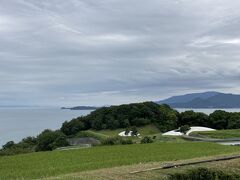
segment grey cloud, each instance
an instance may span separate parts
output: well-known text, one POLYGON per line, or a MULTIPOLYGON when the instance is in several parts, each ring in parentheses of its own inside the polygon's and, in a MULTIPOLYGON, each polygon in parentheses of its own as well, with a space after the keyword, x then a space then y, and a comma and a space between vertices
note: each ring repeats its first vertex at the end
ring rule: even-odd
POLYGON ((240 5, 239 1, 215 0, 210 1, 206 0, 199 1, 185 0, 155 0, 151 1, 137 0, 71 0, 67 1, 59 0, 46 1, 20 0, 1 0, 0 13, 0 102, 4 105, 22 104, 45 105, 82 105, 87 104, 91 105, 114 104, 151 100, 157 100, 172 95, 195 91, 215 90, 239 93, 239 78, 240 74, 238 70, 240 66, 239 57, 240 36, 239 31, 240 5))

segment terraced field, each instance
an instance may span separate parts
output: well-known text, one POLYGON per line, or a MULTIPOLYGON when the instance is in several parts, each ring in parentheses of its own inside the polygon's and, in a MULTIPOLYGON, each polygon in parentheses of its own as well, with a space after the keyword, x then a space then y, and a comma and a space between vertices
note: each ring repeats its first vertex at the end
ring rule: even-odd
POLYGON ((240 153, 240 147, 226 146, 218 145, 213 143, 185 142, 165 143, 142 144, 111 146, 102 146, 85 149, 62 151, 44 152, 4 157, 0 157, 0 171, 1 179, 32 179, 61 176, 65 174, 83 172, 85 171, 127 165, 132 165, 142 163, 172 161, 188 159, 226 154, 233 154, 240 153))

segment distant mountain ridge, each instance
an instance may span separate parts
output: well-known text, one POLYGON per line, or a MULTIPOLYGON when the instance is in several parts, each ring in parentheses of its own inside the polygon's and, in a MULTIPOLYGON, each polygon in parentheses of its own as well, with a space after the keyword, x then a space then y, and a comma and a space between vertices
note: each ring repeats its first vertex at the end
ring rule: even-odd
POLYGON ((208 92, 200 93, 195 93, 177 96, 174 96, 167 99, 161 101, 157 101, 156 103, 161 104, 167 104, 174 108, 240 108, 240 95, 234 94, 228 94, 212 91, 208 92))

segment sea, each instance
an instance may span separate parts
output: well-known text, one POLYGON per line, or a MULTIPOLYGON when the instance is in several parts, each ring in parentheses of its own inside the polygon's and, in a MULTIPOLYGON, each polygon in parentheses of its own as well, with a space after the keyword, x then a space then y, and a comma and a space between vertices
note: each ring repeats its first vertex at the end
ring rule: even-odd
POLYGON ((0 108, 0 147, 9 141, 19 142, 23 138, 29 136, 36 136, 45 129, 50 129, 55 130, 60 128, 63 122, 68 121, 74 118, 88 114, 92 111, 88 110, 72 110, 49 107, 45 108, 33 107, 29 108, 29 107, 20 108, 0 108))
MULTIPOLYGON (((36 136, 45 129, 50 129, 54 130, 59 129, 64 121, 68 121, 72 119, 77 117, 86 115, 90 113, 90 110, 73 110, 63 109, 52 107, 43 107, 45 108, 33 107, 29 108, 29 107, 20 108, 0 108, 0 147, 9 141, 19 142, 23 138, 29 136, 36 136)), ((194 111, 199 112, 203 112, 209 114, 215 111, 217 109, 194 109, 194 111)), ((240 109, 221 109, 230 112, 240 112, 240 109)), ((192 109, 176 109, 181 112, 192 109)))

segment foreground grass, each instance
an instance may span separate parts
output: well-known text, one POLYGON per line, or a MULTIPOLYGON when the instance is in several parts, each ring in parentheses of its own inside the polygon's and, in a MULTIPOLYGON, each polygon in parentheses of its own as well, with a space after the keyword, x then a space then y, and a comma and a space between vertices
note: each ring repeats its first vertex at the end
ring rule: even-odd
POLYGON ((200 158, 187 160, 183 160, 171 162, 164 162, 158 163, 160 162, 147 163, 130 165, 118 167, 101 169, 97 170, 93 170, 76 173, 72 173, 48 178, 44 178, 44 180, 74 180, 78 179, 85 180, 111 180, 115 179, 120 180, 147 180, 145 179, 152 180, 169 180, 169 175, 177 173, 185 173, 191 170, 198 168, 207 168, 213 170, 219 170, 229 174, 236 174, 240 175, 240 159, 231 160, 227 161, 212 162, 208 163, 198 164, 175 168, 169 169, 163 169, 147 171, 134 174, 131 174, 131 172, 142 171, 147 169, 158 168, 163 166, 167 164, 178 163, 185 163, 194 161, 199 160, 204 160, 208 158, 206 157, 200 158))
POLYGON ((86 149, 64 151, 46 152, 36 153, 6 157, 0 157, 0 179, 32 179, 41 178, 58 175, 97 169, 142 163, 151 162, 173 161, 177 160, 218 155, 230 153, 240 153, 240 148, 238 147, 224 146, 211 143, 200 143, 187 142, 183 143, 166 143, 146 144, 144 145, 140 144, 120 146, 103 146, 86 149))
POLYGON ((232 130, 220 130, 214 131, 198 132, 194 132, 190 134, 192 135, 199 135, 209 138, 223 139, 234 138, 240 138, 240 129, 234 129, 232 130))

